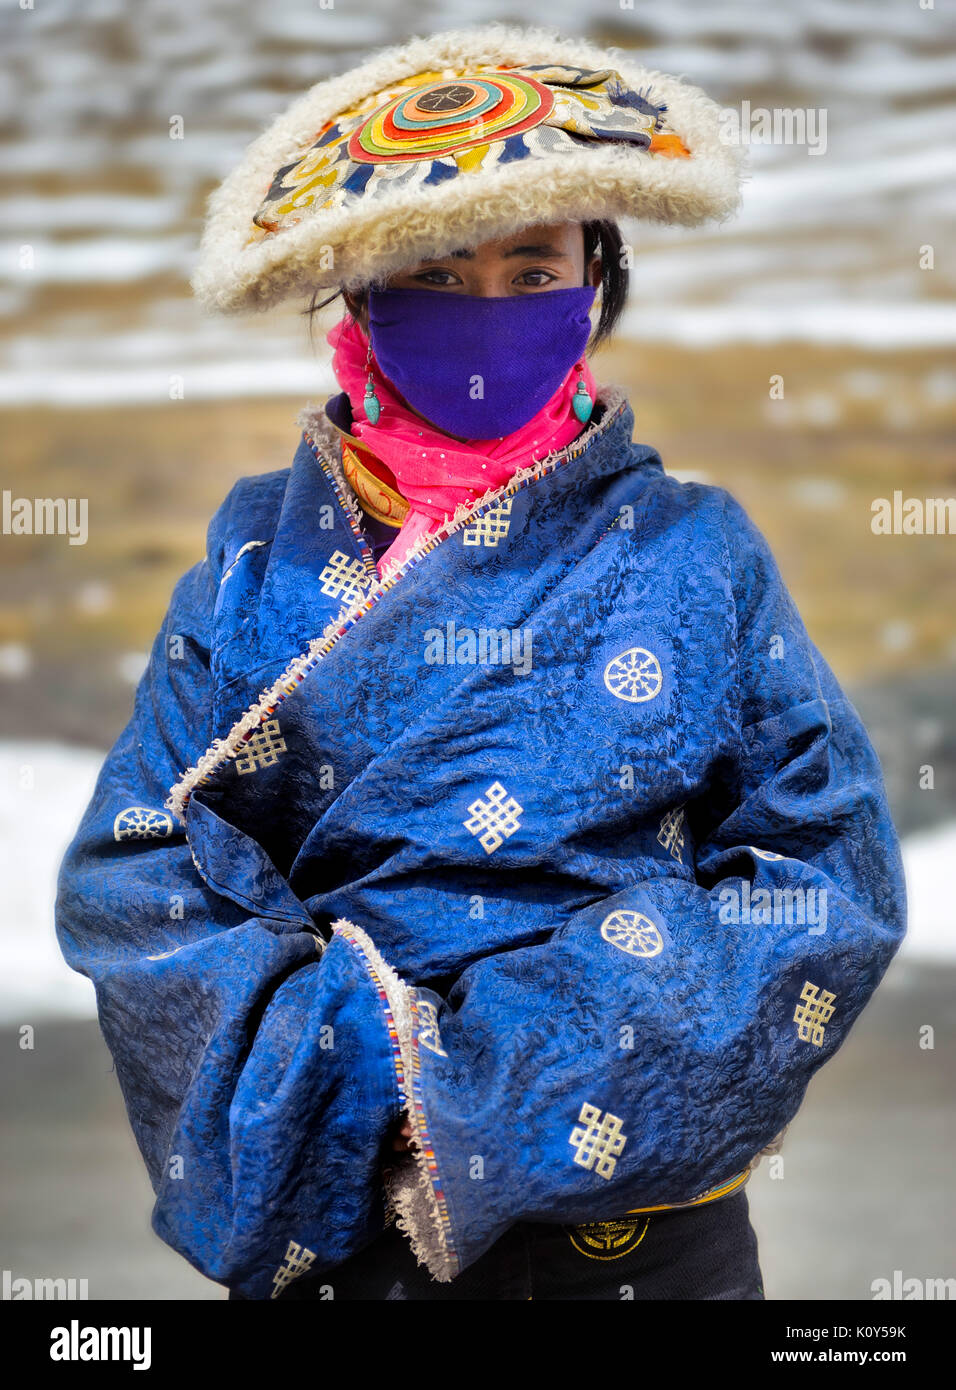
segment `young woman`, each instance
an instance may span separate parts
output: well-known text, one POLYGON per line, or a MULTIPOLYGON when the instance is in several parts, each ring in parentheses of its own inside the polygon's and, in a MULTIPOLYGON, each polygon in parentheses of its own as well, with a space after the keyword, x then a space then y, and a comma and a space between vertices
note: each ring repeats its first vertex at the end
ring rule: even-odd
POLYGON ((886 969, 905 928, 901 864, 876 758, 858 718, 808 636, 761 536, 726 491, 671 480, 654 449, 632 442, 633 413, 619 389, 596 387, 587 347, 612 329, 627 294, 626 257, 615 218, 627 214, 693 224, 735 206, 739 168, 704 94, 583 44, 494 26, 415 42, 315 88, 258 141, 215 197, 195 286, 205 302, 230 311, 342 288, 344 316, 329 335, 340 393, 306 415, 292 467, 238 480, 209 525, 206 556, 177 585, 134 705, 61 870, 57 928, 66 959, 96 982, 100 1020, 157 1194, 154 1229, 235 1298, 763 1298, 744 1185, 760 1153, 776 1146, 815 1071, 837 1050, 886 969))

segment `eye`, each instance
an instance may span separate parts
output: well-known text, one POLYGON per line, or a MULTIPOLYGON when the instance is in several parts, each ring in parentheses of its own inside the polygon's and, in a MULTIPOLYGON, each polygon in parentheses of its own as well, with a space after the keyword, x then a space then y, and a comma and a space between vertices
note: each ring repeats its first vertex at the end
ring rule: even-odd
POLYGON ((559 277, 548 271, 539 269, 532 269, 523 272, 515 277, 515 283, 524 284, 533 287, 540 286, 551 282, 559 277))
POLYGON ((436 267, 419 273, 414 276, 416 280, 426 284, 435 285, 461 284, 460 279, 452 272, 446 269, 436 267))

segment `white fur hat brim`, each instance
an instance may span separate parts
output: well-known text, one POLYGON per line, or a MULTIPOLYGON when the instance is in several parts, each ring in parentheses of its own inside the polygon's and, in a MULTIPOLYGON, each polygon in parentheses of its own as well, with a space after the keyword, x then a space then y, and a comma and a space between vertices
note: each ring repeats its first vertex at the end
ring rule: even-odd
POLYGON ((624 218, 692 226, 729 217, 739 207, 743 150, 720 139, 720 108, 700 90, 678 78, 640 67, 622 50, 608 50, 543 31, 493 24, 414 40, 384 51, 344 75, 315 84, 249 146, 240 164, 211 196, 192 287, 205 308, 229 314, 252 311, 325 288, 358 287, 431 257, 510 234, 534 223, 624 218), (582 142, 560 156, 493 165, 427 188, 397 186, 372 197, 317 211, 278 233, 250 242, 254 218, 277 170, 302 157, 325 122, 391 84, 427 71, 451 77, 483 64, 514 66, 543 63, 615 70, 635 91, 648 91, 667 108, 667 124, 689 150, 689 158, 665 158, 623 143, 582 142))

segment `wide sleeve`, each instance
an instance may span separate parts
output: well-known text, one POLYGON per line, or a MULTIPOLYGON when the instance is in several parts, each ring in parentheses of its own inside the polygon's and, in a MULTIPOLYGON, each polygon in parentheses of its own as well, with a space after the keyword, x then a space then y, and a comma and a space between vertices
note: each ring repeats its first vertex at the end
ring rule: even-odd
POLYGON ((882 977, 905 931, 905 897, 899 849, 876 756, 854 709, 806 633, 764 539, 725 493, 726 553, 736 599, 736 746, 714 767, 712 785, 684 810, 696 850, 693 876, 655 874, 581 911, 538 944, 489 956, 467 966, 443 999, 425 987, 405 989, 409 1027, 401 1040, 417 1151, 392 1177, 392 1199, 418 1258, 439 1280, 451 1280, 518 1220, 579 1223, 730 1190, 796 1114, 812 1075, 836 1052, 882 977))
POLYGON ((252 1298, 276 1297, 296 1278, 336 1265, 379 1233, 386 1219, 380 1172, 384 1132, 402 1109, 389 1036, 380 1005, 381 988, 354 944, 338 933, 328 943, 257 843, 197 803, 185 829, 163 805, 181 771, 212 741, 214 618, 224 564, 228 517, 241 488, 241 478, 209 524, 206 557, 179 579, 136 692, 133 716, 107 757, 81 824, 61 863, 56 904, 57 937, 68 964, 94 981, 100 1026, 113 1058, 132 1127, 157 1195, 152 1224, 157 1233, 206 1275, 252 1298), (213 841, 217 865, 233 866, 215 883, 199 870, 213 841))

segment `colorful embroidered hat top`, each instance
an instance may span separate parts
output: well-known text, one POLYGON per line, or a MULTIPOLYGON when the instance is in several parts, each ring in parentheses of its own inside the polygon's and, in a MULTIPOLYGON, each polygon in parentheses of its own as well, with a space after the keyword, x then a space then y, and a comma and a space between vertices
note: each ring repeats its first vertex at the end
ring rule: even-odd
POLYGON ((589 44, 498 24, 432 36, 384 52, 343 76, 316 84, 251 145, 240 165, 213 195, 193 288, 204 305, 227 313, 255 309, 316 289, 362 285, 412 264, 540 222, 629 217, 691 225, 730 215, 738 206, 742 151, 720 142, 719 108, 698 89, 589 44))

